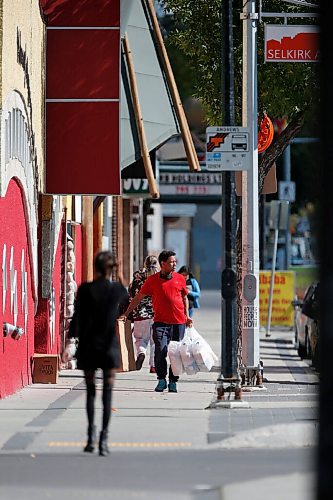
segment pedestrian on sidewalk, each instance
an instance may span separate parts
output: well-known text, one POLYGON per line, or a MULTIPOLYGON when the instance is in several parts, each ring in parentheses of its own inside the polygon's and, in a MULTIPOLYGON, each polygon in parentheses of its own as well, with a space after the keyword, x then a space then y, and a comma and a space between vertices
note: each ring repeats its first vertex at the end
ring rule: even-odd
POLYGON ((179 269, 178 273, 183 275, 186 281, 186 285, 189 292, 188 294, 189 308, 189 315, 192 319, 193 315, 194 309, 200 308, 199 299, 201 293, 199 284, 193 275, 189 267, 187 266, 183 266, 179 269))
MULTIPOLYGON (((153 338, 152 337, 152 328, 154 315, 152 301, 150 296, 146 296, 134 310, 131 315, 131 318, 134 323, 133 333, 135 340, 136 352, 137 356, 136 363, 136 370, 141 370, 146 354, 148 345, 150 345, 150 355, 149 357, 150 373, 155 373, 154 352, 155 351, 153 338)), ((159 266, 157 257, 153 255, 148 255, 145 260, 143 269, 135 272, 133 276, 133 279, 129 286, 130 302, 139 293, 144 283, 149 276, 156 274, 159 270, 159 266)))
POLYGON ((171 340, 179 341, 183 339, 186 326, 192 326, 192 320, 189 316, 188 311, 188 304, 186 283, 184 277, 175 271, 177 263, 174 251, 163 250, 159 255, 158 260, 160 265, 161 271, 147 278, 140 291, 134 298, 125 312, 120 319, 125 320, 128 316, 137 306, 145 296, 151 296, 154 310, 153 337, 155 345, 155 365, 158 381, 155 391, 162 392, 168 387, 169 392, 177 392, 177 382, 179 377, 174 376, 170 365, 169 372, 169 385, 166 381, 167 371, 167 361, 168 345, 171 340))
POLYGON ((68 338, 77 337, 79 341, 76 355, 78 368, 84 371, 87 392, 86 397, 86 407, 88 423, 88 439, 84 451, 93 453, 96 436, 96 429, 94 423, 94 408, 96 391, 95 374, 98 368, 103 369, 103 388, 102 397, 103 407, 102 428, 99 440, 99 455, 106 456, 109 452, 107 441, 111 409, 112 390, 115 376, 115 370, 120 364, 120 356, 116 333, 116 321, 121 308, 128 302, 128 293, 121 283, 110 281, 112 272, 117 265, 112 253, 105 251, 97 254, 95 261, 96 280, 81 284, 78 290, 75 305, 75 309, 69 330, 68 338))

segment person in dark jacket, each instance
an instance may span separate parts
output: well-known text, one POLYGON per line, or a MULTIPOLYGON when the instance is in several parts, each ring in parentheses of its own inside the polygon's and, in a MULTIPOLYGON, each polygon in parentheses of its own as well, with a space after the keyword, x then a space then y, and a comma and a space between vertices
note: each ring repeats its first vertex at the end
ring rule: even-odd
POLYGON ((189 292, 188 294, 189 308, 189 315, 192 319, 193 313, 195 308, 200 308, 199 299, 201 293, 199 285, 197 281, 194 277, 189 267, 187 266, 183 266, 179 269, 178 273, 183 275, 186 281, 186 285, 189 292))
POLYGON ((107 251, 98 253, 95 259, 95 269, 97 278, 92 282, 83 283, 79 288, 77 294, 74 313, 69 330, 69 338, 77 337, 79 341, 76 355, 78 368, 84 371, 87 392, 86 407, 88 422, 88 439, 84 451, 93 453, 95 438, 94 413, 95 393, 96 395, 95 375, 96 369, 101 368, 103 372, 103 391, 102 395, 103 409, 102 428, 99 441, 99 455, 106 456, 109 452, 107 442, 108 428, 111 412, 111 403, 112 391, 115 375, 115 370, 120 364, 120 356, 116 332, 116 321, 123 308, 128 302, 128 295, 126 289, 118 282, 110 281, 112 271, 117 265, 113 254, 107 251))

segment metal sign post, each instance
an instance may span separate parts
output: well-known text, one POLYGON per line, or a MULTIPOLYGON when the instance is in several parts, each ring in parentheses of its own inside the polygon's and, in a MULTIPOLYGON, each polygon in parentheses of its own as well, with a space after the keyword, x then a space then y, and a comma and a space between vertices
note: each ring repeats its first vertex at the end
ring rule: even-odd
POLYGON ((258 175, 257 98, 257 23, 258 15, 255 10, 255 0, 248 0, 245 4, 241 16, 243 23, 243 125, 250 130, 250 169, 242 174, 242 283, 243 287, 242 294, 242 361, 246 368, 251 368, 260 371, 259 346, 259 252, 258 175))

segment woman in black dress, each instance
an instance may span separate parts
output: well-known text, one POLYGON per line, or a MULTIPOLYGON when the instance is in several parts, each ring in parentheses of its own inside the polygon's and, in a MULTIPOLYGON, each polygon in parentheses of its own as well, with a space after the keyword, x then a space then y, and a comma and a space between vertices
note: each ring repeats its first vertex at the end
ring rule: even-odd
POLYGON ((78 368, 84 370, 87 392, 86 406, 88 422, 88 439, 84 451, 93 452, 96 433, 94 423, 94 407, 96 390, 95 381, 95 371, 100 367, 103 371, 103 392, 102 396, 103 408, 102 428, 99 441, 99 455, 106 456, 109 452, 107 442, 108 426, 111 413, 111 401, 112 391, 115 375, 115 369, 119 367, 120 361, 118 342, 116 336, 116 321, 119 315, 128 302, 128 294, 126 290, 120 283, 110 281, 112 271, 116 266, 115 257, 109 252, 100 252, 95 259, 95 269, 97 277, 93 282, 81 284, 78 290, 75 305, 75 309, 69 331, 69 338, 76 337, 80 340, 76 355, 78 368))

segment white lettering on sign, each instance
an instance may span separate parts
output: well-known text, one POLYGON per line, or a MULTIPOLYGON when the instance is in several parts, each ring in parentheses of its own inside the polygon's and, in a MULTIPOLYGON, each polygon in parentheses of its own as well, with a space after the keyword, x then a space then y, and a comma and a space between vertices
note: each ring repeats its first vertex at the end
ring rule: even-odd
POLYGON ((123 182, 123 187, 124 191, 131 191, 144 192, 149 190, 148 181, 145 179, 133 179, 129 178, 131 179, 124 179, 123 182))
POLYGON ((213 185, 217 184, 221 184, 222 180, 222 175, 217 173, 160 173, 159 180, 160 184, 189 184, 205 185, 209 184, 213 185))
POLYGON ((283 50, 277 49, 275 50, 272 49, 268 50, 268 59, 294 60, 311 60, 314 58, 313 57, 310 50, 304 50, 300 49, 296 50, 283 50))
POLYGON ((187 195, 208 196, 221 196, 222 192, 221 185, 187 185, 165 184, 160 184, 159 189, 161 195, 177 195, 181 196, 184 195, 189 196, 187 195))
POLYGON ((257 328, 258 326, 258 309, 256 306, 250 305, 245 305, 247 306, 243 306, 243 328, 248 329, 253 328, 257 328))

